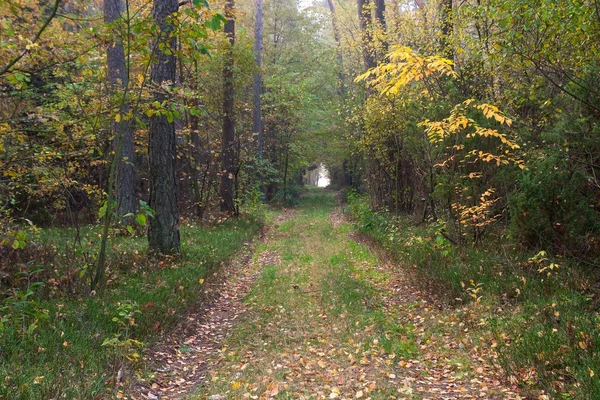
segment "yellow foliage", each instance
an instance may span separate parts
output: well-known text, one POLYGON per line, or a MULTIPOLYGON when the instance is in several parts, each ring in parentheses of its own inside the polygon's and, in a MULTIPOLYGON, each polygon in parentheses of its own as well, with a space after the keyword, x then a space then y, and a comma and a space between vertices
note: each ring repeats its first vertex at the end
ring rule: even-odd
POLYGON ((448 76, 455 77, 456 74, 453 69, 451 60, 436 55, 423 57, 410 48, 402 46, 395 49, 387 55, 389 62, 370 69, 365 73, 356 78, 355 82, 364 82, 384 95, 396 95, 404 87, 432 76, 448 76))
MULTIPOLYGON (((487 119, 492 119, 501 124, 509 126, 513 123, 509 118, 495 106, 488 104, 476 104, 474 99, 469 99, 454 107, 449 117, 439 121, 433 121, 426 120, 420 123, 425 129, 431 143, 440 143, 445 141, 448 137, 464 134, 465 138, 468 139, 477 137, 494 138, 500 142, 499 146, 507 147, 504 151, 500 151, 498 155, 485 151, 474 149, 466 154, 488 163, 493 162, 497 165, 505 165, 513 163, 523 168, 522 162, 511 156, 512 150, 520 149, 520 146, 508 138, 508 136, 495 129, 488 128, 480 126, 474 119, 467 117, 467 112, 469 108, 480 110, 487 119)), ((466 146, 454 144, 451 150, 463 150, 466 146)))
POLYGON ((501 199, 498 197, 494 197, 495 190, 491 189, 487 189, 484 193, 480 195, 478 203, 472 206, 467 206, 457 202, 453 203, 452 207, 458 216, 458 219, 461 225, 468 226, 472 229, 478 230, 482 229, 496 221, 501 216, 498 214, 493 214, 493 206, 501 199))

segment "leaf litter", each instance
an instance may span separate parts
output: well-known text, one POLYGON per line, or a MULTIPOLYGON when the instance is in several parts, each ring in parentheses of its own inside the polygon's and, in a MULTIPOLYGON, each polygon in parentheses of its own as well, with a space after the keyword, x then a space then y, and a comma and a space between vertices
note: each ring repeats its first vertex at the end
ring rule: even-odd
POLYGON ((494 346, 481 344, 486 340, 471 337, 469 324, 463 322, 467 309, 453 311, 441 309, 427 294, 420 291, 403 270, 376 257, 368 247, 351 239, 351 229, 341 213, 322 214, 302 211, 275 220, 278 224, 269 234, 252 262, 248 257, 229 270, 219 285, 211 290, 222 293, 199 314, 188 317, 187 323, 148 355, 155 372, 147 384, 138 386, 138 394, 147 399, 175 399, 181 397, 212 400, 229 399, 523 399, 516 384, 507 382, 494 364, 494 346), (365 284, 364 294, 355 288, 342 295, 342 286, 365 284), (330 266, 343 256, 342 269, 330 266))
MULTIPOLYGON (((142 375, 130 388, 130 393, 122 398, 157 400, 171 400, 180 398, 188 394, 198 385, 205 381, 211 360, 218 356, 222 342, 228 337, 237 322, 247 309, 243 301, 256 278, 261 266, 267 261, 259 260, 258 264, 253 262, 254 244, 248 243, 245 250, 231 261, 226 263, 208 279, 201 294, 202 306, 190 311, 176 328, 145 353, 146 370, 142 375)), ((270 254, 269 262, 277 258, 277 254, 270 254)))

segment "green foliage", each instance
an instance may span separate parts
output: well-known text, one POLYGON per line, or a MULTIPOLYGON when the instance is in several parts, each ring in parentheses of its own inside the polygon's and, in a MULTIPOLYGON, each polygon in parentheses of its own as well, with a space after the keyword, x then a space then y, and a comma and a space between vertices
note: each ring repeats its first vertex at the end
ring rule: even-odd
POLYGON ((137 302, 126 301, 122 303, 118 303, 115 312, 116 315, 112 318, 112 322, 117 326, 117 332, 111 337, 105 338, 101 346, 105 346, 113 348, 115 353, 115 357, 114 364, 122 363, 124 359, 131 361, 139 361, 140 355, 134 350, 143 344, 139 341, 131 338, 131 331, 136 325, 136 317, 142 313, 137 302))
POLYGON ((495 243, 485 243, 479 247, 456 247, 446 239, 444 226, 440 223, 416 226, 413 220, 406 216, 394 218, 384 213, 372 212, 365 197, 350 195, 348 208, 361 230, 390 252, 423 287, 444 298, 456 307, 462 307, 471 303, 483 304, 483 309, 471 307, 468 312, 476 312, 476 319, 486 322, 473 329, 480 335, 490 335, 497 348, 500 363, 513 381, 521 383, 525 390, 540 387, 557 396, 566 395, 571 398, 589 399, 597 397, 600 389, 595 378, 600 360, 597 343, 600 338, 600 327, 596 310, 595 289, 589 286, 590 274, 582 266, 553 257, 542 251, 530 257, 505 238, 495 237, 495 243), (396 226, 395 235, 391 236, 392 226, 396 226))
POLYGON ((285 185, 278 186, 278 187, 273 197, 273 201, 284 206, 289 207, 293 207, 298 205, 300 200, 301 192, 301 187, 294 183, 289 183, 285 185))
POLYGON ((592 238, 600 232, 600 215, 588 201, 591 196, 589 183, 584 174, 577 166, 571 165, 565 153, 559 153, 530 163, 528 170, 521 177, 518 183, 518 191, 512 194, 510 199, 511 211, 511 230, 516 239, 538 248, 550 248, 572 255, 584 255, 592 250, 592 238))
POLYGON ((36 281, 35 277, 42 269, 33 269, 33 263, 28 263, 26 269, 19 273, 18 280, 24 283, 23 287, 19 289, 18 285, 3 295, 3 300, 0 306, 0 337, 2 337, 3 333, 10 332, 21 336, 21 340, 35 340, 36 331, 40 323, 44 323, 49 320, 49 311, 44 309, 37 298, 36 293, 41 286, 43 286, 43 282, 36 281))
MULTIPOLYGON (((109 257, 108 283, 103 296, 89 296, 84 293, 69 294, 68 279, 73 279, 72 262, 80 256, 76 253, 67 254, 55 261, 56 277, 50 267, 38 268, 33 265, 28 273, 22 275, 23 289, 15 289, 1 302, 0 311, 2 352, 0 356, 0 373, 5 379, 0 380, 0 397, 32 399, 45 398, 58 392, 63 393, 68 398, 89 398, 105 396, 118 386, 114 379, 123 362, 133 362, 139 357, 142 344, 151 341, 178 321, 181 314, 195 303, 203 283, 222 261, 232 256, 260 230, 262 222, 249 216, 235 221, 230 221, 211 227, 192 225, 182 227, 183 237, 183 257, 179 259, 145 259, 145 239, 126 236, 115 238, 115 250, 109 257), (42 286, 40 277, 48 277, 42 286)), ((47 246, 53 244, 59 249, 69 248, 74 232, 63 229, 53 229, 39 233, 47 246)), ((99 241, 97 233, 87 237, 86 246, 96 249, 99 241)))

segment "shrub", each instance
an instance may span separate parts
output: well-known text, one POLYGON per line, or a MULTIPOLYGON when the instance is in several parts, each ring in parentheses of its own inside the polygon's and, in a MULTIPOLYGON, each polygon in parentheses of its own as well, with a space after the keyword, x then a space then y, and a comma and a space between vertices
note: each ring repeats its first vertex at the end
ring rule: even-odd
POLYGON ((518 183, 518 191, 512 194, 510 200, 511 222, 511 232, 516 239, 533 247, 551 249, 563 253, 576 253, 572 255, 583 255, 591 250, 590 236, 600 233, 600 216, 588 201, 591 197, 587 180, 584 174, 568 161, 567 157, 556 155, 531 163, 527 172, 523 174, 518 183))

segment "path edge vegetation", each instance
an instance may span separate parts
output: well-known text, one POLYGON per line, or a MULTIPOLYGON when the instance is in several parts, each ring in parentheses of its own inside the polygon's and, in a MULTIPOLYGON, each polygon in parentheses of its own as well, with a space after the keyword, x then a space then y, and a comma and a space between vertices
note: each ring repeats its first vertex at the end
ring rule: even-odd
POLYGON ((545 392, 556 398, 600 399, 600 384, 597 377, 600 358, 596 348, 600 330, 600 318, 597 312, 597 301, 589 285, 594 275, 570 259, 554 257, 543 251, 533 254, 522 249, 506 236, 498 235, 495 241, 476 246, 457 246, 444 237, 444 223, 432 221, 424 223, 412 216, 393 215, 383 211, 372 211, 367 197, 351 190, 346 194, 347 202, 344 209, 351 219, 356 230, 372 241, 371 246, 387 255, 410 276, 413 281, 452 315, 462 320, 461 326, 469 326, 479 338, 478 345, 492 348, 498 356, 491 362, 499 367, 511 383, 518 384, 526 394, 545 392))
MULTIPOLYGON (((73 389, 100 393, 105 380, 91 372, 90 354, 78 354, 71 333, 106 323, 117 336, 83 330, 80 342, 137 355, 140 306, 100 293, 113 302, 109 310, 96 300, 104 285, 114 291, 117 278, 133 282, 145 268, 176 278, 181 259, 152 255, 137 235, 147 230, 150 250, 176 255, 182 240, 195 241, 179 235, 180 223, 219 219, 218 208, 230 215, 261 201, 297 204, 299 187, 317 182, 320 169, 328 168, 332 182, 368 193, 369 199, 356 204, 359 229, 370 232, 403 258, 421 281, 441 293, 453 307, 479 307, 499 357, 509 375, 527 387, 539 386, 558 396, 599 398, 600 332, 600 105, 600 0, 333 0, 302 8, 296 0, 219 0, 165 0, 112 0, 120 18, 104 23, 97 0, 0 1, 0 273, 0 357, 21 363, 23 348, 32 364, 59 360, 51 374, 24 375, 24 384, 9 374, 0 387, 17 387, 23 397, 48 389, 48 396, 69 395, 73 389), (121 216, 125 188, 134 189, 134 209, 121 216), (131 184, 122 185, 124 165, 136 169, 131 184), (134 128, 132 150, 123 137, 125 125, 134 128), (102 244, 98 247, 96 222, 104 219, 102 244), (74 385, 52 386, 52 375, 74 385), (111 80, 111 70, 128 73, 111 80), (69 376, 80 360, 81 371, 69 376), (49 305, 47 298, 65 298, 49 305), (66 242, 64 232, 76 238, 66 242)), ((166 301, 144 303, 148 310, 173 309, 180 293, 157 278, 151 286, 166 301)), ((215 249, 199 246, 196 255, 216 259, 237 240, 215 249)), ((220 235, 205 239, 220 244, 220 235)))
MULTIPOLYGON (((118 398, 128 384, 145 374, 143 351, 181 321, 182 317, 201 303, 203 289, 228 262, 247 249, 251 241, 260 236, 265 226, 264 214, 257 212, 209 226, 186 225, 182 228, 185 233, 181 256, 155 256, 147 259, 144 237, 116 238, 108 263, 112 270, 102 294, 79 295, 45 299, 40 292, 46 290, 40 285, 33 285, 25 296, 15 297, 11 303, 5 302, 2 318, 19 317, 21 321, 2 321, 2 362, 0 366, 0 399, 77 398, 118 398)), ((60 240, 72 237, 72 232, 57 238, 56 248, 66 246, 60 240)), ((93 243, 94 248, 99 245, 97 240, 93 243)))

